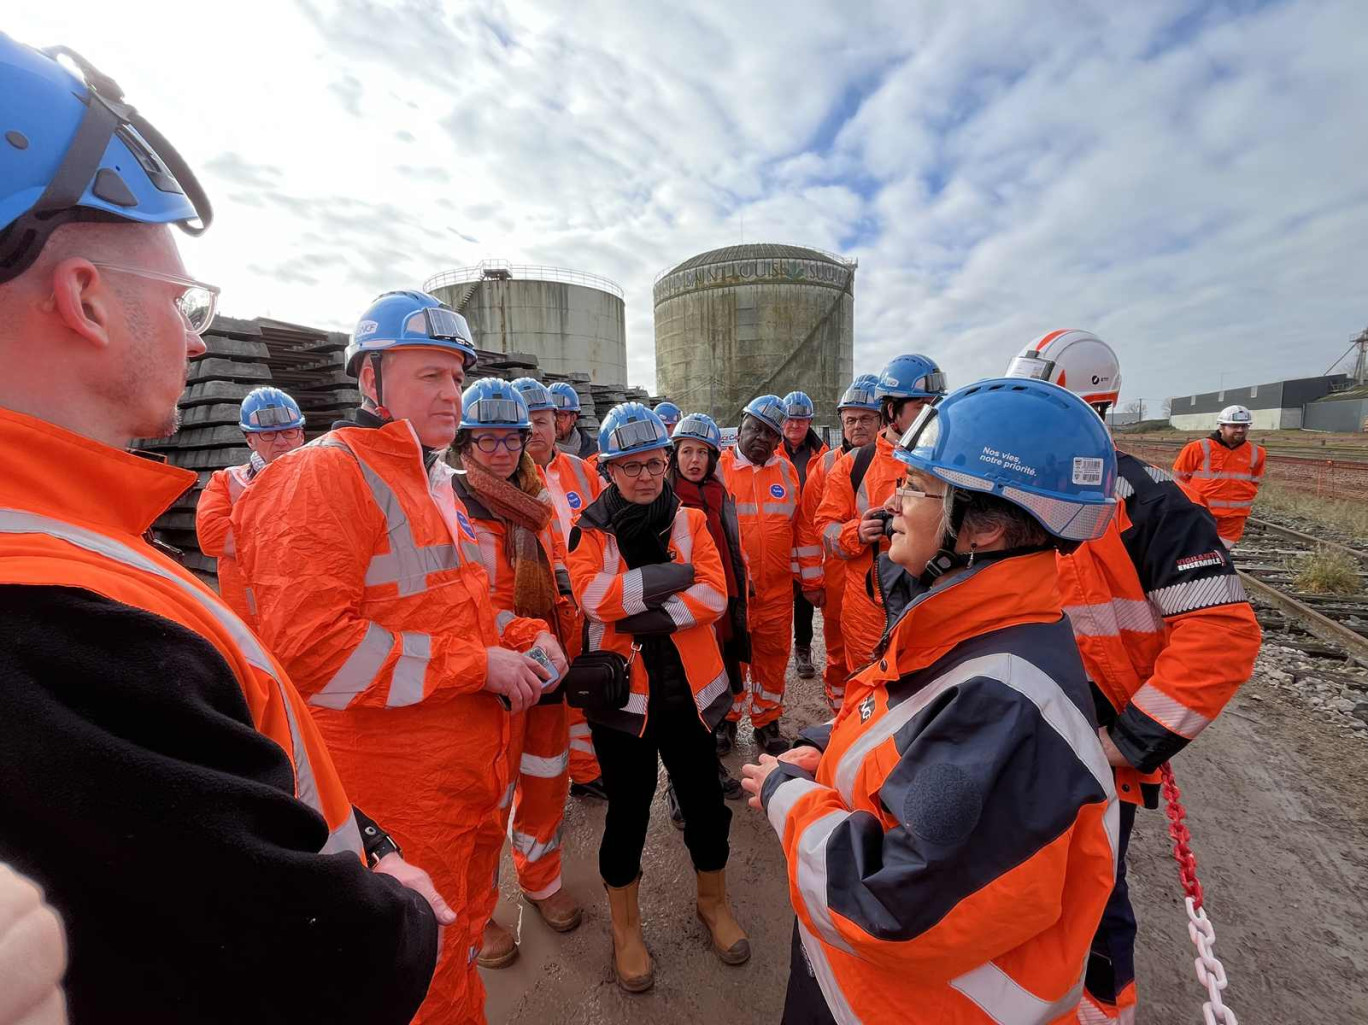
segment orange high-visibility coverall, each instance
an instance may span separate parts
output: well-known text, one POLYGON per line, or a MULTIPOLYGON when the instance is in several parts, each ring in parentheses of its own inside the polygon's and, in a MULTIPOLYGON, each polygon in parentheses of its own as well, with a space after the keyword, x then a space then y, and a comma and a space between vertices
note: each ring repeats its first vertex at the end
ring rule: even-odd
POLYGON ((845 563, 829 552, 816 523, 817 512, 825 492, 826 479, 835 463, 848 449, 841 448, 827 450, 809 463, 807 481, 803 489, 802 503, 803 509, 804 545, 818 545, 822 552, 822 585, 827 599, 821 610, 826 654, 826 663, 823 674, 823 688, 832 712, 839 711, 844 699, 846 677, 849 672, 846 663, 841 618, 841 611, 845 585, 845 563))
MULTIPOLYGON (((752 651, 748 683, 751 722, 756 729, 777 720, 782 715, 786 673, 792 639, 793 583, 807 578, 814 584, 820 584, 820 554, 798 555, 802 515, 796 470, 786 457, 775 453, 764 466, 755 466, 736 447, 722 452, 717 471, 735 501, 749 575, 755 592, 748 603, 748 622, 752 651)), ((741 718, 745 695, 738 695, 727 717, 733 721, 741 718)))
POLYGON ((885 613, 878 590, 871 578, 875 556, 889 547, 885 537, 874 546, 859 541, 859 526, 866 511, 882 507, 892 495, 897 481, 906 476, 906 467, 894 458, 892 444, 882 432, 875 442, 876 449, 858 489, 852 485, 852 473, 859 449, 854 449, 837 459, 826 477, 823 495, 817 510, 815 528, 822 538, 829 557, 828 570, 844 562, 845 585, 841 610, 841 621, 846 665, 849 673, 857 672, 868 663, 885 627, 885 613))
MULTIPOLYGON (((1114 770, 1120 801, 1157 807, 1160 767, 1211 723, 1241 684, 1251 676, 1261 642, 1260 629, 1210 515, 1181 489, 1166 472, 1118 451, 1117 512, 1105 535, 1058 559, 1063 603, 1091 681, 1106 701, 1099 718, 1130 765, 1114 770)), ((1133 962, 1135 927, 1123 871, 1113 903, 1099 931, 1084 998, 1090 1022, 1132 1019, 1137 1001, 1133 962)))
POLYGON ((1199 496, 1215 517, 1220 535, 1228 548, 1240 540, 1266 470, 1266 450, 1248 440, 1232 450, 1215 435, 1191 442, 1180 453, 1173 466, 1173 473, 1178 480, 1199 496))
POLYGON ((343 427, 278 459, 263 471, 235 508, 233 523, 244 574, 256 597, 260 635, 291 672, 322 730, 352 799, 391 832, 409 860, 425 868, 460 919, 444 931, 442 958, 417 1022, 483 1022, 484 990, 475 966, 484 921, 473 921, 474 902, 487 894, 490 878, 473 857, 481 824, 499 808, 508 787, 509 713, 485 690, 488 647, 528 648, 544 623, 520 618, 497 627, 473 525, 449 483, 453 471, 438 459, 428 468, 418 439, 408 421, 393 421, 378 429, 343 427))
MULTIPOLYGON (((569 786, 569 729, 566 704, 538 705, 510 717, 510 740, 507 754, 510 789, 498 810, 487 819, 473 856, 492 881, 486 896, 478 901, 487 922, 498 901, 497 876, 504 839, 511 839, 514 864, 522 890, 533 899, 544 899, 561 888, 561 844, 565 805, 569 786), (511 814, 513 830, 510 838, 508 828, 511 814)), ((458 474, 454 479, 457 496, 473 521, 481 555, 490 583, 490 596, 498 622, 514 619, 515 567, 507 555, 507 523, 491 514, 458 474)), ((570 581, 565 565, 566 550, 555 516, 537 537, 549 572, 554 575, 557 593, 554 610, 547 627, 557 637, 568 660, 582 647, 582 623, 570 592, 570 581)), ((551 495, 543 490, 542 499, 550 505, 551 495)))
POLYGON ((220 596, 248 624, 254 623, 252 597, 245 586, 237 561, 237 548, 231 524, 233 507, 255 477, 249 463, 214 472, 200 495, 196 509, 196 532, 201 552, 216 559, 220 596))
POLYGON ((761 802, 785 852, 798 936, 814 978, 798 968, 790 982, 789 1001, 822 995, 836 1021, 876 1025, 1076 1022, 1088 947, 1114 882, 1119 811, 1109 765, 1098 740, 1088 681, 1060 606, 1053 552, 1009 558, 947 580, 908 605, 858 677, 834 723, 805 730, 800 740, 823 751, 814 774, 782 761, 762 785, 761 802))
MULTIPOLYGON (((567 539, 580 514, 603 490, 604 482, 596 467, 575 456, 557 449, 552 460, 544 470, 560 524, 563 538, 567 539)), ((582 709, 567 707, 570 733, 570 779, 576 783, 587 783, 601 778, 601 770, 594 752, 590 730, 582 709)))

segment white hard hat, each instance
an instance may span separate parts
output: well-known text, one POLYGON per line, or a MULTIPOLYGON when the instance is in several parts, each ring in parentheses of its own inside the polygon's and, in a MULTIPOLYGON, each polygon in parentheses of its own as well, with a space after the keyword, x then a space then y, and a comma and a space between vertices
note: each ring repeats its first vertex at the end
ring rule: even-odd
POLYGON ((1239 425, 1248 426, 1252 425, 1252 414, 1246 407, 1239 405, 1231 405, 1222 410, 1217 421, 1218 425, 1239 425))
POLYGON ((1118 402, 1121 383, 1119 360, 1110 346, 1090 332, 1076 329, 1064 329, 1048 332, 1026 347, 1010 364, 1005 376, 1039 379, 1061 386, 1079 395, 1084 401, 1093 406, 1112 405, 1118 402))

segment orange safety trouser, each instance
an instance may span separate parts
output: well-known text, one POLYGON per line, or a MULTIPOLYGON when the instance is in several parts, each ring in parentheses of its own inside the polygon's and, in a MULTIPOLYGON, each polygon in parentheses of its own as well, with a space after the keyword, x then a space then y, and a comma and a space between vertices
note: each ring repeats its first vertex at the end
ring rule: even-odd
POLYGON ((537 900, 549 896, 561 887, 561 836, 569 783, 569 725, 566 705, 538 705, 519 715, 510 716, 509 777, 512 781, 499 808, 487 817, 480 830, 472 860, 472 880, 484 880, 478 892, 472 883, 472 897, 477 912, 472 916, 473 944, 480 947, 483 929, 498 902, 498 870, 504 839, 510 839, 515 866, 522 891, 537 900), (511 836, 509 830, 510 812, 512 821, 511 836))
POLYGON ((841 620, 845 659, 849 672, 856 672, 868 665, 883 633, 886 619, 884 607, 868 595, 868 576, 871 564, 868 553, 846 565, 845 586, 841 610, 841 620))
POLYGON ((574 783, 585 784, 599 779, 602 774, 594 749, 589 726, 582 710, 567 707, 569 726, 570 778, 574 783))
POLYGON ((826 663, 823 675, 824 692, 832 712, 839 712, 843 702, 845 691, 845 682, 849 672, 845 660, 842 620, 844 573, 838 574, 832 571, 841 567, 838 563, 828 563, 826 578, 829 582, 825 585, 826 603, 821 610, 823 621, 823 633, 826 652, 826 663))
POLYGON ((793 594, 790 586, 782 592, 752 598, 748 605, 748 627, 753 660, 746 668, 747 683, 743 693, 736 696, 727 718, 732 721, 738 721, 749 700, 751 726, 758 728, 778 720, 782 714, 786 675, 792 643, 793 594))

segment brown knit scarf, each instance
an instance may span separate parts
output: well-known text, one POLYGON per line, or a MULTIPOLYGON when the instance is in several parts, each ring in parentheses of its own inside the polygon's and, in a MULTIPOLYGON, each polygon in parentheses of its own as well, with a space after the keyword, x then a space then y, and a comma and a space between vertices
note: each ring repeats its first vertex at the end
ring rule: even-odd
POLYGON ((542 483, 531 455, 524 451, 518 467, 511 479, 502 479, 492 474, 474 459, 462 460, 467 485, 480 499, 491 513, 505 524, 504 554, 515 567, 514 612, 521 616, 547 618, 553 611, 556 591, 554 575, 537 535, 547 527, 553 514, 551 499, 542 483))

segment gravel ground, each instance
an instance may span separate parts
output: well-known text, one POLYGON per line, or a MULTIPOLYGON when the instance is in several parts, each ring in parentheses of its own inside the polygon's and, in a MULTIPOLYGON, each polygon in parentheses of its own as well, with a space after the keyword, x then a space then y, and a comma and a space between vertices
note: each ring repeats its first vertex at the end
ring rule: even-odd
MULTIPOLYGON (((1230 973, 1229 1001, 1245 1025, 1368 1021, 1368 748, 1368 723, 1354 713, 1368 682, 1362 670, 1269 644, 1255 674, 1217 722, 1176 762, 1209 911, 1217 931, 1216 951, 1230 973)), ((661 787, 654 807, 641 893, 646 936, 656 961, 656 987, 646 995, 627 996, 613 982, 606 901, 597 875, 596 852, 604 805, 571 799, 565 832, 566 883, 585 905, 585 922, 571 935, 553 935, 518 897, 510 862, 505 860, 499 919, 517 930, 523 954, 508 970, 485 973, 489 1020, 496 1025, 553 1025, 557 1023, 777 1023, 787 978, 792 920, 782 858, 772 831, 760 815, 734 801, 729 882, 737 917, 750 933, 753 957, 746 966, 728 967, 717 961, 693 912, 694 879, 681 836, 668 822, 661 787)), ((1141 813, 1130 853, 1132 889, 1140 922, 1138 965, 1142 1023, 1200 1022, 1203 993, 1196 982, 1181 895, 1162 811, 1141 813)), ((825 717, 819 681, 800 681, 790 674, 786 731, 825 717)), ((743 728, 741 749, 725 760, 734 771, 755 753, 743 728)))

